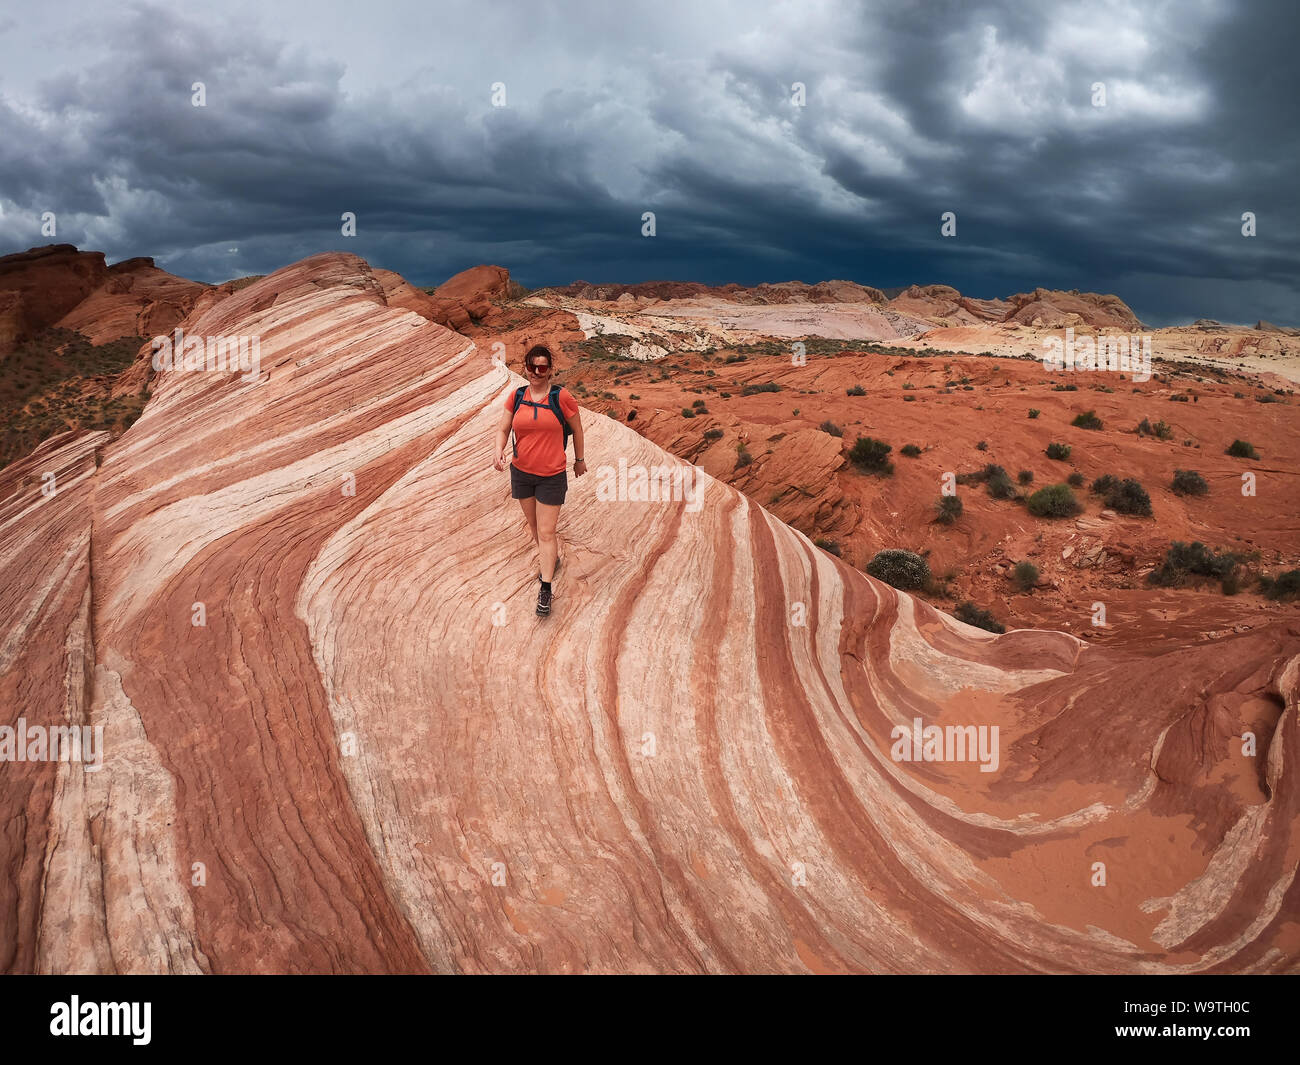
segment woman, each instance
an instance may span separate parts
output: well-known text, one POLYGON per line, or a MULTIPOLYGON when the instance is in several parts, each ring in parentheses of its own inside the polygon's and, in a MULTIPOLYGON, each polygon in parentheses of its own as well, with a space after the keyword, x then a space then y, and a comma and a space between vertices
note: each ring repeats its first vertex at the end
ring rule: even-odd
MULTIPOLYGON (((545 345, 535 345, 524 356, 528 383, 516 410, 516 389, 507 393, 497 435, 494 469, 504 470, 507 435, 513 428, 516 444, 511 470, 511 497, 519 500, 535 544, 539 547, 541 573, 536 613, 542 617, 550 615, 553 577, 559 564, 556 524, 567 490, 567 458, 563 423, 556 417, 550 402, 553 356, 545 345)), ((581 476, 587 472, 583 456, 584 436, 577 402, 568 390, 556 385, 558 404, 573 434, 575 454, 574 475, 581 476)))

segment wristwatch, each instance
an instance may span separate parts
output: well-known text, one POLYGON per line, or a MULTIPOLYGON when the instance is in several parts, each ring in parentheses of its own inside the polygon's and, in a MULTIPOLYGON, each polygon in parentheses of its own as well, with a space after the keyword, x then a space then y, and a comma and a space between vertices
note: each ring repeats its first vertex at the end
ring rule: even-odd
POLYGON ((586 462, 584 461, 586 460, 581 457, 575 457, 575 464, 579 462, 586 462))

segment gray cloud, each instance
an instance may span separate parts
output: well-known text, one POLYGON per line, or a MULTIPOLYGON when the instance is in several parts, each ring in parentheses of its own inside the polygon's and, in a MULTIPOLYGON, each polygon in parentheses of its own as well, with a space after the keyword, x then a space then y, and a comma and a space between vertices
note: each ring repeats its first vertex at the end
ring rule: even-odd
POLYGON ((525 285, 673 278, 711 282, 846 278, 880 286, 943 281, 976 296, 1002 295, 1039 285, 1119 293, 1151 324, 1203 317, 1297 323, 1297 142, 1292 125, 1300 81, 1291 52, 1300 16, 1292 4, 1092 2, 769 5, 669 1, 633 11, 599 3, 486 8, 466 3, 396 3, 374 11, 335 1, 263 6, 234 0, 218 13, 194 17, 147 5, 106 13, 88 3, 63 5, 0 25, 0 252, 50 242, 39 233, 41 211, 58 212, 58 238, 120 258, 150 254, 174 272, 211 281, 272 269, 317 251, 342 247, 426 285, 477 262, 501 262, 525 285), (957 213, 957 238, 939 236, 941 212, 957 213), (640 237, 642 211, 656 211, 658 236, 640 237), (358 237, 340 236, 342 212, 358 214, 358 237), (491 83, 505 82, 508 107, 491 107, 491 83), (1257 212, 1258 236, 1242 237, 1240 216, 1257 212), (190 106, 192 82, 206 83, 207 107, 190 106), (794 81, 807 84, 807 106, 790 103, 794 81), (1105 83, 1107 107, 1092 106, 1095 82, 1105 83))

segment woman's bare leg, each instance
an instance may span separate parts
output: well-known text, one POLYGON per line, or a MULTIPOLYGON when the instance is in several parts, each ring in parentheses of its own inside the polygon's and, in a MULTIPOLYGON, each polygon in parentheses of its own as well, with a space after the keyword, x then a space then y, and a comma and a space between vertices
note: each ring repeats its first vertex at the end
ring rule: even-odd
POLYGON ((538 544, 537 511, 537 502, 535 497, 527 497, 519 500, 535 546, 538 544))
POLYGON ((558 551, 558 541, 556 533, 556 527, 561 506, 536 503, 536 526, 539 546, 541 579, 548 583, 553 580, 558 551))

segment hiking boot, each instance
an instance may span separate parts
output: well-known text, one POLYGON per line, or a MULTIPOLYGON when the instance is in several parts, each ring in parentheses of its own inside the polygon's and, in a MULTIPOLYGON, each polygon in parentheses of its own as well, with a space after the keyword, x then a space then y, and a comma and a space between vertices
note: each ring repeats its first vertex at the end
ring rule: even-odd
POLYGON ((550 589, 543 584, 539 589, 536 614, 541 617, 549 616, 551 607, 552 593, 550 589))

